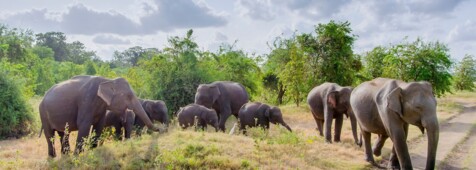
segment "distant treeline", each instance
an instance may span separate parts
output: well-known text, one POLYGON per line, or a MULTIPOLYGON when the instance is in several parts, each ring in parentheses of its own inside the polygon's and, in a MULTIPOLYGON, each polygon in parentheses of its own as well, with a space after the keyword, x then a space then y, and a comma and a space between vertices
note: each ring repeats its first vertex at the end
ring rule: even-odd
POLYGON ((475 72, 475 61, 471 55, 466 55, 461 64, 457 64, 451 59, 447 45, 439 42, 427 42, 418 38, 414 42, 403 39, 401 43, 376 47, 372 50, 361 54, 354 54, 353 45, 358 36, 352 34, 349 22, 331 22, 316 25, 313 33, 296 33, 289 38, 277 37, 267 45, 272 49, 269 54, 257 55, 248 53, 238 48, 233 44, 223 44, 217 52, 203 51, 193 39, 193 30, 189 30, 184 36, 176 36, 168 38, 168 45, 162 49, 135 46, 123 51, 115 51, 112 61, 102 61, 96 53, 85 48, 84 44, 78 41, 67 43, 65 34, 60 32, 51 32, 35 34, 31 31, 0 26, 0 71, 16 83, 23 97, 27 99, 35 95, 41 96, 53 85, 74 76, 83 74, 104 76, 109 78, 120 77, 126 78, 140 98, 157 99, 165 100, 172 113, 179 107, 193 102, 195 91, 199 84, 220 80, 228 80, 242 83, 251 95, 252 100, 257 100, 275 104, 283 104, 292 102, 298 104, 303 101, 310 89, 324 82, 334 82, 344 86, 354 86, 364 81, 379 77, 386 77, 410 81, 426 80, 432 83, 436 96, 440 96, 451 91, 453 84, 458 90, 474 88, 475 72))

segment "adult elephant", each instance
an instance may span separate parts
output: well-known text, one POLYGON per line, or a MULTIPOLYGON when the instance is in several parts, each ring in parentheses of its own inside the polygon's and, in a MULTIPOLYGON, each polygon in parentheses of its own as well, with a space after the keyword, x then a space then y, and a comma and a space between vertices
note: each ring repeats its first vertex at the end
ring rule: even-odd
MULTIPOLYGON (((160 100, 155 100, 139 99, 140 102, 143 108, 150 119, 152 121, 156 121, 161 123, 165 125, 167 129, 169 125, 169 120, 168 111, 167 107, 164 101, 160 100)), ((136 128, 136 133, 137 135, 141 135, 142 130, 145 126, 146 125, 143 121, 139 119, 135 119, 135 121, 134 125, 136 128)))
POLYGON ((118 140, 122 140, 123 130, 124 127, 124 135, 126 139, 129 139, 134 126, 135 119, 135 115, 131 110, 127 110, 125 114, 120 114, 109 111, 107 111, 106 116, 106 120, 105 127, 114 127, 115 131, 115 138, 118 140))
POLYGON ((243 105, 249 101, 249 96, 244 86, 238 83, 229 81, 217 81, 210 84, 200 84, 195 95, 195 104, 199 104, 211 109, 212 108, 217 112, 219 119, 219 129, 224 132, 225 130, 225 124, 228 117, 232 114, 236 117, 238 117, 238 113, 242 105, 243 105))
POLYGON ((361 141, 358 140, 357 133, 357 125, 356 120, 351 108, 350 103, 350 96, 353 89, 350 87, 342 87, 335 83, 329 83, 327 82, 313 88, 309 93, 307 99, 312 114, 317 125, 318 130, 320 135, 323 136, 323 130, 325 130, 324 136, 325 136, 327 142, 331 143, 331 132, 332 120, 335 119, 334 139, 335 143, 340 141, 341 132, 343 124, 344 115, 350 118, 352 132, 354 140, 357 145, 361 145, 361 141))
POLYGON ((390 159, 389 166, 405 169, 412 169, 412 165, 406 141, 409 123, 418 127, 423 131, 427 129, 428 143, 428 152, 427 156, 426 169, 434 169, 435 165, 435 159, 439 137, 439 128, 436 113, 436 100, 433 93, 431 85, 427 82, 412 82, 408 83, 397 80, 382 78, 379 78, 363 83, 354 89, 351 96, 351 105, 361 128, 362 132, 365 149, 366 160, 370 163, 375 164, 370 143, 371 133, 379 134, 379 137, 376 148, 380 150, 384 140, 389 136, 393 143, 393 153, 390 159))
POLYGON ((246 127, 252 127, 259 126, 266 129, 269 129, 269 124, 270 122, 274 124, 279 124, 283 126, 288 130, 292 132, 291 128, 284 122, 281 111, 278 107, 258 102, 251 102, 242 106, 240 110, 238 115, 240 123, 240 130, 246 135, 246 127))
POLYGON ((105 118, 106 110, 124 114, 127 108, 131 110, 141 119, 145 122, 148 127, 156 131, 160 131, 158 127, 154 126, 148 117, 127 81, 123 78, 118 78, 113 80, 95 76, 75 76, 75 77, 55 85, 47 91, 43 99, 40 104, 39 108, 42 125, 48 146, 48 154, 52 157, 56 156, 54 145, 54 132, 58 132, 61 138, 62 150, 63 155, 69 151, 68 136, 65 132, 78 131, 76 143, 75 154, 81 152, 83 147, 84 139, 88 137, 92 125, 92 129, 96 135, 93 138, 92 147, 97 147, 97 138, 101 135, 105 122, 105 118))

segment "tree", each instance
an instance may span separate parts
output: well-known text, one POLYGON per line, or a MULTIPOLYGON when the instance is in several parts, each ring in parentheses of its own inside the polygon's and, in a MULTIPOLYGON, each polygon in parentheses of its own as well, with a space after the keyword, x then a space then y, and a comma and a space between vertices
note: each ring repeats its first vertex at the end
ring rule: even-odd
POLYGON ((41 46, 47 47, 51 48, 54 52, 54 57, 55 61, 67 61, 70 59, 68 58, 69 54, 68 49, 66 41, 66 36, 61 32, 49 32, 45 33, 42 33, 36 34, 36 45, 41 46))
POLYGON ((93 51, 87 51, 86 48, 83 43, 82 43, 78 41, 75 41, 71 43, 67 43, 68 57, 67 56, 68 60, 66 61, 70 61, 76 64, 83 64, 87 61, 91 60, 97 54, 93 51))
POLYGON ((287 91, 294 100, 294 101, 298 107, 302 99, 303 99, 305 91, 305 82, 306 80, 304 67, 306 60, 300 50, 299 50, 295 41, 292 41, 289 48, 289 53, 290 61, 286 63, 284 70, 278 75, 284 86, 286 87, 287 91))
POLYGON ((198 49, 198 45, 194 42, 192 37, 193 31, 189 30, 184 38, 176 36, 168 38, 169 45, 163 50, 165 51, 157 55, 153 56, 151 60, 146 60, 143 62, 139 62, 139 67, 151 73, 152 75, 151 81, 146 83, 151 83, 150 86, 155 92, 152 98, 164 100, 170 110, 175 111, 180 107, 194 102, 194 95, 199 84, 209 82, 210 78, 204 68, 200 67, 198 57, 202 54, 198 49))
POLYGON ((32 114, 32 110, 27 103, 24 97, 21 93, 20 89, 16 81, 0 70, 0 125, 0 138, 15 137, 19 137, 28 134, 32 129, 33 118, 32 114))
POLYGON ((440 96, 447 92, 450 92, 451 82, 452 77, 449 71, 453 63, 450 59, 449 50, 445 45, 438 42, 431 42, 427 43, 418 38, 415 42, 406 42, 389 47, 388 54, 384 59, 384 68, 382 76, 390 78, 399 79, 405 81, 427 81, 431 83, 434 91, 437 96, 440 96))
POLYGON ((20 62, 24 62, 28 56, 28 49, 31 48, 32 43, 33 39, 32 32, 14 28, 12 29, 2 25, 0 25, 0 59, 4 58, 8 58, 11 62, 19 63, 20 62))
POLYGON ((326 24, 319 24, 315 27, 316 37, 312 39, 312 36, 304 34, 304 36, 299 37, 300 46, 304 49, 305 55, 310 57, 309 63, 313 66, 309 68, 313 74, 310 74, 311 78, 311 84, 314 86, 326 82, 333 82, 343 86, 352 85, 356 73, 358 68, 353 67, 357 61, 354 57, 352 47, 355 40, 356 36, 351 34, 352 30, 349 22, 337 22, 331 21, 326 24))
POLYGON ((270 53, 267 57, 267 61, 264 63, 263 70, 264 74, 263 79, 263 84, 268 91, 273 91, 276 95, 276 101, 275 103, 279 104, 283 104, 283 99, 285 95, 286 91, 286 87, 283 85, 282 80, 278 77, 284 69, 286 65, 290 60, 289 49, 292 43, 292 40, 281 38, 283 37, 277 37, 273 43, 272 49, 270 53))
POLYGON ((139 62, 139 60, 144 59, 150 59, 155 55, 159 54, 159 50, 155 48, 143 48, 139 46, 135 46, 125 50, 121 52, 117 51, 114 52, 113 57, 113 62, 115 66, 120 67, 124 67, 137 66, 139 62))
POLYGON ((54 59, 54 52, 51 48, 43 46, 36 46, 32 48, 32 52, 40 58, 42 59, 49 58, 54 59))
POLYGON ((465 56, 456 68, 455 70, 454 79, 454 85, 457 91, 458 90, 466 90, 473 91, 475 87, 474 83, 476 80, 476 61, 472 55, 470 55, 466 54, 465 56))
POLYGON ((204 68, 211 67, 209 70, 212 70, 219 73, 214 75, 221 74, 219 79, 214 80, 221 80, 232 81, 240 83, 245 86, 246 90, 250 93, 251 97, 257 95, 259 87, 258 81, 260 80, 261 71, 256 62, 252 58, 248 57, 246 53, 241 50, 234 50, 232 45, 222 45, 218 53, 212 57, 214 63, 205 63, 208 65, 203 65, 204 68))
POLYGON ((85 65, 85 69, 86 69, 85 71, 87 75, 96 75, 97 72, 96 69, 97 66, 93 63, 95 62, 89 61, 87 61, 85 65))
POLYGON ((362 73, 366 80, 370 80, 382 76, 384 69, 385 66, 384 61, 385 58, 388 54, 389 53, 387 48, 379 46, 377 46, 371 51, 366 53, 363 58, 365 66, 363 70, 362 69, 362 73))

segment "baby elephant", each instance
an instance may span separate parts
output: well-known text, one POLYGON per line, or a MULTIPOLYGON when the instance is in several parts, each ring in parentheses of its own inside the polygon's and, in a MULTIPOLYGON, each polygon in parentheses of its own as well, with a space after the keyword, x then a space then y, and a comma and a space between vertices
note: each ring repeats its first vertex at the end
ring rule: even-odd
POLYGON ((184 129, 188 128, 189 126, 193 126, 195 122, 195 119, 197 119, 197 126, 203 130, 205 130, 207 126, 207 124, 210 125, 215 128, 216 131, 218 131, 218 117, 216 111, 197 104, 190 104, 180 109, 177 114, 179 125, 184 129))
POLYGON ((132 130, 134 126, 135 119, 135 115, 133 111, 131 110, 127 110, 125 115, 123 116, 120 115, 115 113, 108 110, 106 113, 106 120, 105 127, 107 127, 111 126, 115 128, 115 138, 118 140, 122 140, 122 137, 123 131, 122 127, 124 127, 125 134, 125 138, 128 139, 130 138, 132 130))
POLYGON ((251 102, 242 106, 240 110, 238 115, 240 123, 240 130, 246 135, 246 127, 252 127, 259 126, 269 130, 269 124, 270 122, 274 124, 280 124, 291 132, 292 132, 291 128, 284 122, 281 111, 278 107, 258 102, 251 102))

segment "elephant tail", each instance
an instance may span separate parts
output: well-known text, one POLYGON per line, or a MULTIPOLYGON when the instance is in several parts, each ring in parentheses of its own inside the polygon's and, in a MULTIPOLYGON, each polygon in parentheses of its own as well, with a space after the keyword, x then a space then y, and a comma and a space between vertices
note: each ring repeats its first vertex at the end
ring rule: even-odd
POLYGON ((42 125, 39 132, 39 136, 38 137, 40 138, 43 130, 43 126, 42 125))

